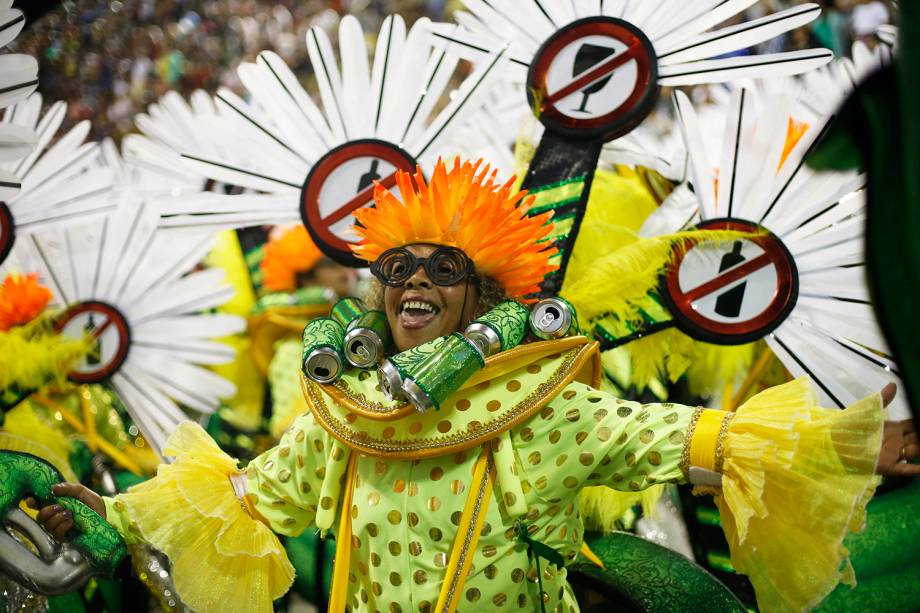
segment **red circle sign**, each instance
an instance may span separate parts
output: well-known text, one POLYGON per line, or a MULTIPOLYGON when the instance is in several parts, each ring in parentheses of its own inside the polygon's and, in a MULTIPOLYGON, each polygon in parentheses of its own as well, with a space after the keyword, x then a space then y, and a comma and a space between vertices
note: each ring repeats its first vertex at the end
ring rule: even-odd
POLYGON ((653 45, 643 32, 629 22, 609 17, 592 17, 576 21, 561 29, 544 42, 536 54, 529 70, 527 93, 531 108, 539 109, 538 117, 548 129, 570 137, 612 139, 626 134, 639 124, 652 109, 658 97, 657 73, 658 65, 653 45))
POLYGON ((88 301, 70 307, 57 322, 56 328, 60 334, 75 338, 80 338, 90 335, 94 342, 93 351, 79 362, 68 375, 70 379, 79 383, 98 383, 107 379, 125 362, 130 345, 130 330, 125 317, 114 307, 106 303, 95 301, 88 301))
POLYGON ((13 218, 8 206, 4 202, 0 202, 0 263, 4 262, 11 251, 15 240, 15 227, 13 218))
POLYGON ((366 262, 355 257, 349 247, 358 240, 349 231, 354 222, 353 212, 360 208, 373 205, 373 194, 375 181, 390 189, 395 188, 395 172, 399 170, 415 172, 416 160, 405 151, 388 142, 372 139, 365 139, 348 142, 328 152, 312 168, 301 190, 301 218, 315 243, 329 257, 342 264, 357 267, 367 266, 366 262))
POLYGON ((753 223, 734 219, 712 219, 697 225, 699 229, 734 230, 753 233, 751 237, 725 242, 705 241, 677 253, 673 264, 665 276, 663 294, 678 327, 687 334, 702 341, 726 345, 742 344, 760 339, 781 324, 794 306, 798 295, 798 273, 793 257, 779 238, 753 223))

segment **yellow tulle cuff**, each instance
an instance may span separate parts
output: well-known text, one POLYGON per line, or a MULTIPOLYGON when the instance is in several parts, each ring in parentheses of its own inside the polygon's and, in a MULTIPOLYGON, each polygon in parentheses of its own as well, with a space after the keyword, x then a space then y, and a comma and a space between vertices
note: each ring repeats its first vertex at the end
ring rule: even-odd
POLYGON ((293 581, 294 571, 277 537, 264 525, 250 516, 241 505, 228 477, 239 473, 236 461, 224 454, 200 427, 185 421, 170 438, 162 452, 177 459, 172 464, 160 466, 156 478, 136 486, 118 498, 125 506, 132 522, 145 540, 168 556, 172 563, 176 591, 186 604, 200 613, 233 610, 272 612, 272 601, 285 593, 293 581))
POLYGON ((861 529, 865 518, 865 507, 879 482, 874 472, 881 444, 884 416, 879 395, 871 396, 843 410, 820 409, 807 380, 801 379, 759 393, 739 408, 725 430, 722 490, 716 498, 735 568, 751 579, 761 611, 801 611, 815 606, 841 582, 855 582, 843 539, 849 531, 861 529))

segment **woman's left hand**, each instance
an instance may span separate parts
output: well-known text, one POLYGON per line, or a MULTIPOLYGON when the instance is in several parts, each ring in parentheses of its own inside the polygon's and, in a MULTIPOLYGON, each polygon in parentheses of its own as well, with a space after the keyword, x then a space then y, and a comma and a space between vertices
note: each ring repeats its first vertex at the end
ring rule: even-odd
MULTIPOLYGON (((876 470, 877 474, 885 476, 920 476, 920 465, 910 463, 920 456, 920 444, 913 419, 896 422, 886 421, 884 427, 883 441, 876 470)), ((881 390, 883 406, 888 406, 896 394, 896 385, 891 383, 881 390)))

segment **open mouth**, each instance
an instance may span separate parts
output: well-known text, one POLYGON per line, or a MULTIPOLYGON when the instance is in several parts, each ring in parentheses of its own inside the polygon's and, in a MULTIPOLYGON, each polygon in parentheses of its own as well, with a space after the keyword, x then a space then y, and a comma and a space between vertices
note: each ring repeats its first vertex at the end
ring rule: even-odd
POLYGON ((409 329, 417 329, 422 328, 429 324, 437 315, 440 311, 439 307, 428 301, 417 299, 407 299, 400 304, 399 321, 403 327, 409 329))

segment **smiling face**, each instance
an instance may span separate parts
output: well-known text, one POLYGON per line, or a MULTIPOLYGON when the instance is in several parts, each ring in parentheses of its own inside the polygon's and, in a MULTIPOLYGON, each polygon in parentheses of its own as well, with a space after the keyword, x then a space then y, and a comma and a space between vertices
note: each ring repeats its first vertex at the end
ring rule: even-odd
MULTIPOLYGON (((386 287, 384 293, 384 303, 390 329, 398 351, 404 351, 444 335, 462 330, 473 317, 477 305, 478 293, 475 284, 469 279, 452 286, 440 286, 431 282, 423 267, 419 266, 412 276, 399 287, 386 287)), ((417 257, 427 257, 438 247, 424 244, 406 246, 417 257)))

